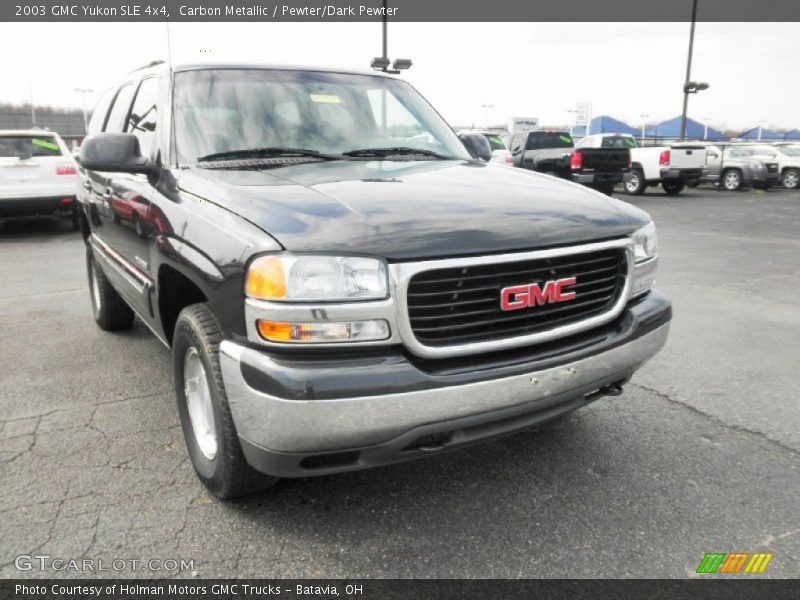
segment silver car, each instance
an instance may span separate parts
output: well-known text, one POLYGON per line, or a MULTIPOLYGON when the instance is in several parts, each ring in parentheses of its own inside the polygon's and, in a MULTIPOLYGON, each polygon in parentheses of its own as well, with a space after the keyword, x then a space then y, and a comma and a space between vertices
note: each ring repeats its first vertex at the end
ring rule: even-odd
POLYGON ((713 183, 720 186, 729 191, 736 191, 746 187, 766 189, 778 183, 780 176, 777 162, 772 161, 756 154, 751 147, 736 145, 711 145, 707 147, 706 160, 706 169, 701 181, 713 183))

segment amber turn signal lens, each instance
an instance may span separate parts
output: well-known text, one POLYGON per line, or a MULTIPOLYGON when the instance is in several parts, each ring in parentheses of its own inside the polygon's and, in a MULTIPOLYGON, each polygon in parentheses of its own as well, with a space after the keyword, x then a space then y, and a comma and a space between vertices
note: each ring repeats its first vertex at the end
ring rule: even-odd
POLYGON ((278 258, 272 257, 262 257, 255 260, 250 267, 247 274, 245 292, 248 297, 264 299, 281 299, 285 297, 287 292, 285 273, 282 262, 278 258))
POLYGON ((266 340, 277 342, 289 342, 293 341, 293 324, 287 323, 258 320, 257 323, 259 334, 266 340))

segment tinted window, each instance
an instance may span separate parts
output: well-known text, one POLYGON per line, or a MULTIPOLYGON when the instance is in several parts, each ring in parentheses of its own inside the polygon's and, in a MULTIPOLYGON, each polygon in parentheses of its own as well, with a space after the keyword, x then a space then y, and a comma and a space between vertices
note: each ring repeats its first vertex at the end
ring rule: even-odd
POLYGON ((92 114, 87 131, 88 135, 96 134, 102 131, 103 127, 111 102, 113 98, 114 90, 110 90, 101 97, 92 114))
POLYGON ((131 101, 134 91, 134 86, 131 84, 127 84, 120 89, 115 99, 104 130, 108 132, 120 132, 124 131, 123 127, 129 111, 131 101))
POLYGON ((562 148, 573 148, 573 142, 572 137, 567 133, 551 132, 534 132, 529 135, 526 149, 530 150, 537 149, 562 148))
POLYGON ((625 136, 612 136, 602 138, 602 147, 607 148, 635 148, 636 146, 635 140, 631 137, 625 136))
POLYGON ((55 139, 51 136, 0 136, 0 157, 19 157, 32 156, 36 157, 53 156, 62 156, 61 150, 55 139))
POLYGON ((149 156, 153 148, 157 118, 158 79, 154 78, 143 79, 136 96, 126 128, 126 131, 134 134, 139 140, 142 156, 149 156))

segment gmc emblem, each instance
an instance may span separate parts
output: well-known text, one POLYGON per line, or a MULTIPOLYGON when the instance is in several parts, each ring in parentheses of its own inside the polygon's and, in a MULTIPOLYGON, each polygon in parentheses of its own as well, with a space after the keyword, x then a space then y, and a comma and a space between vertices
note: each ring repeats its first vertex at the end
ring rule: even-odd
POLYGON ((510 311, 572 300, 576 297, 576 292, 564 292, 563 289, 576 283, 575 277, 546 281, 543 287, 536 283, 527 285, 508 287, 501 290, 501 310, 510 311))

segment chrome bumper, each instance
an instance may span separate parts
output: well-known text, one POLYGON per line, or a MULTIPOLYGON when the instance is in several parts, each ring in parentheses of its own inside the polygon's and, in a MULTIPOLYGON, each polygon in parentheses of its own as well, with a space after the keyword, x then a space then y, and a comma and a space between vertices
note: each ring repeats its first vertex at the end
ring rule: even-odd
POLYGON ((221 368, 230 407, 239 436, 243 441, 271 452, 286 453, 320 453, 378 445, 403 436, 415 428, 486 413, 488 423, 493 412, 516 407, 537 411, 586 395, 605 386, 624 380, 660 350, 666 342, 669 325, 665 324, 625 344, 586 358, 552 368, 504 378, 498 378, 462 385, 385 395, 318 400, 283 399, 255 390, 247 384, 242 374, 241 361, 245 356, 248 363, 267 373, 271 372, 273 361, 268 355, 230 341, 223 341, 220 347, 221 368))

